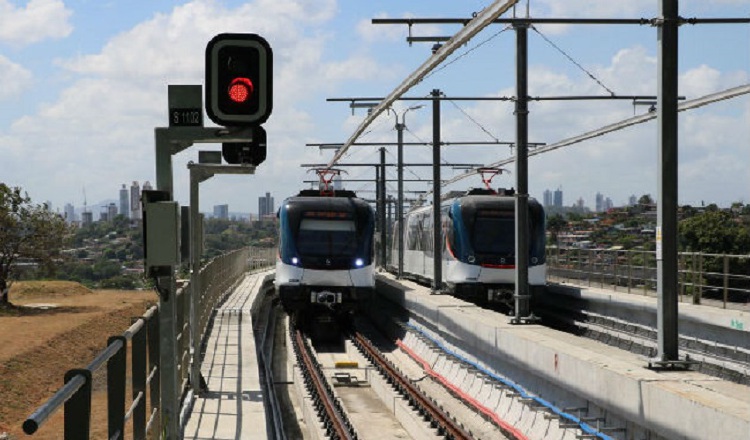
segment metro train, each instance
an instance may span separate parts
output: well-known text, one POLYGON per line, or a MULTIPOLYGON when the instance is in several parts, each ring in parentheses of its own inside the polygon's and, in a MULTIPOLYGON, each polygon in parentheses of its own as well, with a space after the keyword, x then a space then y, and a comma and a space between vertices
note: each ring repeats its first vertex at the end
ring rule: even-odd
MULTIPOLYGON (((515 250, 515 198, 512 190, 473 189, 462 194, 455 192, 449 195, 441 202, 441 218, 443 234, 442 275, 445 290, 455 296, 481 303, 501 303, 512 305, 515 288, 516 267, 515 250)), ((431 283, 434 274, 433 229, 432 205, 414 209, 406 214, 404 220, 404 254, 403 273, 405 277, 431 283)), ((529 291, 533 298, 540 294, 546 283, 545 236, 545 214, 541 205, 531 197, 528 202, 529 210, 529 291)), ((398 266, 398 244, 395 238, 392 243, 390 270, 394 271, 398 266)))
POLYGON ((279 252, 276 267, 275 288, 284 308, 288 313, 324 311, 345 314, 358 310, 371 300, 375 292, 374 241, 374 212, 368 203, 358 197, 351 191, 339 190, 331 194, 313 190, 303 190, 297 196, 286 199, 278 211, 279 225, 279 252))

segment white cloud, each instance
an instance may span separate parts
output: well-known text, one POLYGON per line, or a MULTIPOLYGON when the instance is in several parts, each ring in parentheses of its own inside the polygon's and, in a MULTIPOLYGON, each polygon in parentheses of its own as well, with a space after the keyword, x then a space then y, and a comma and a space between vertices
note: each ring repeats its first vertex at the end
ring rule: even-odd
MULTIPOLYGON (((657 194, 658 125, 652 121, 558 150, 529 158, 529 182, 531 195, 540 197, 545 189, 563 188, 567 207, 580 197, 591 207, 596 193, 601 192, 617 204, 626 203, 628 195, 657 194)), ((750 152, 747 97, 708 108, 680 114, 680 203, 690 203, 697 199, 709 200, 725 206, 747 194, 750 180, 745 170, 750 152)), ((529 103, 529 142, 553 143, 621 120, 646 111, 646 107, 633 107, 630 101, 583 101, 533 101, 529 103)), ((656 57, 640 45, 619 50, 605 66, 585 66, 601 81, 620 95, 656 94, 656 57)), ((529 68, 529 84, 531 96, 602 95, 607 93, 585 74, 570 76, 539 64, 529 68)), ((501 141, 515 141, 515 120, 512 103, 482 102, 474 105, 460 104, 471 117, 501 141)), ((738 84, 737 79, 746 79, 744 72, 722 72, 709 66, 699 66, 682 73, 679 80, 681 93, 688 94, 690 99, 738 84)), ((443 157, 450 161, 493 163, 513 156, 507 146, 484 146, 480 147, 443 147, 443 157)), ((449 116, 447 103, 441 130, 444 141, 467 140, 492 140, 476 124, 455 112, 449 116)), ((492 186, 515 186, 515 164, 510 163, 510 175, 498 176, 492 186)), ((478 176, 464 179, 456 183, 453 190, 482 185, 478 176)), ((424 139, 431 140, 431 129, 429 121, 412 128, 424 139)), ((515 90, 511 88, 498 90, 493 96, 514 96, 515 90)))
MULTIPOLYGON (((383 24, 372 24, 372 18, 359 20, 356 27, 357 32, 362 39, 368 42, 394 42, 405 41, 409 34, 409 28, 402 24, 387 25, 383 24)), ((450 31, 434 24, 421 24, 412 26, 411 36, 452 36, 457 30, 450 31)), ((373 18, 380 19, 385 19, 390 18, 386 12, 376 14, 373 18)), ((404 13, 401 18, 413 18, 414 14, 408 13, 404 13)))
POLYGON ((19 65, 0 55, 0 83, 3 87, 0 87, 0 102, 18 95, 22 91, 30 86, 32 78, 31 72, 19 65))
POLYGON ((15 45, 25 45, 35 43, 49 38, 56 39, 68 36, 72 31, 72 26, 69 22, 72 11, 66 8, 62 0, 30 0, 25 7, 16 6, 8 0, 0 0, 0 40, 15 45))
MULTIPOLYGON (((79 198, 77 189, 73 192, 53 183, 69 181, 78 188, 86 183, 90 201, 111 198, 122 182, 154 180, 153 127, 167 124, 167 84, 199 84, 203 82, 205 45, 213 35, 223 32, 252 32, 265 36, 274 50, 274 113, 265 126, 269 134, 269 157, 254 177, 242 181, 259 193, 274 189, 280 199, 299 189, 300 179, 309 178, 299 166, 301 160, 320 161, 316 151, 303 145, 316 130, 312 115, 303 109, 312 98, 323 100, 320 95, 350 81, 370 80, 382 70, 371 58, 357 54, 337 54, 333 62, 323 58, 331 35, 324 27, 335 10, 335 2, 261 0, 230 9, 215 1, 197 0, 177 7, 168 14, 160 14, 114 37, 97 53, 57 60, 58 64, 79 78, 64 90, 56 101, 42 105, 38 113, 17 119, 11 126, 10 137, 19 139, 25 151, 33 151, 34 176, 5 176, 24 181, 32 194, 43 194, 57 205, 79 198)), ((186 161, 195 159, 197 149, 217 149, 216 145, 194 147, 174 157, 175 197, 183 202, 188 200, 187 181, 186 161)), ((254 211, 258 208, 253 198, 248 199, 247 192, 210 190, 216 183, 206 184, 216 200, 206 196, 204 204, 226 200, 237 210, 254 211)), ((212 180, 223 181, 226 176, 212 180)))

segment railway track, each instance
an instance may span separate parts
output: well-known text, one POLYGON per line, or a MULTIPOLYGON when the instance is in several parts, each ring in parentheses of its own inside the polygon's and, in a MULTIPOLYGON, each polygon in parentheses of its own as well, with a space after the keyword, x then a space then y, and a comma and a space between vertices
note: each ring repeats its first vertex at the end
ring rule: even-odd
POLYGON ((334 393, 330 384, 324 376, 321 365, 317 361, 307 338, 300 329, 292 328, 292 336, 293 348, 298 364, 301 368, 307 390, 312 395, 318 415, 321 419, 326 434, 330 439, 355 440, 359 438, 345 411, 334 393))
MULTIPOLYGON (((348 414, 346 409, 357 405, 347 405, 337 394, 336 389, 340 389, 337 385, 354 383, 355 387, 362 387, 363 380, 347 373, 336 373, 327 377, 322 364, 318 359, 319 355, 313 348, 308 336, 301 329, 293 328, 291 334, 294 353, 305 381, 305 386, 311 397, 328 438, 337 439, 360 439, 368 437, 357 432, 357 423, 352 421, 355 417, 348 414)), ((363 334, 353 329, 347 335, 347 339, 371 365, 369 375, 377 374, 382 375, 382 381, 395 389, 397 393, 408 403, 414 413, 414 418, 420 420, 428 436, 457 440, 475 438, 433 400, 422 391, 390 360, 363 334)), ((423 436, 410 433, 398 427, 391 427, 412 438, 423 436)), ((384 431, 379 431, 373 438, 388 436, 384 431)), ((371 417, 367 416, 368 422, 372 422, 371 417)))

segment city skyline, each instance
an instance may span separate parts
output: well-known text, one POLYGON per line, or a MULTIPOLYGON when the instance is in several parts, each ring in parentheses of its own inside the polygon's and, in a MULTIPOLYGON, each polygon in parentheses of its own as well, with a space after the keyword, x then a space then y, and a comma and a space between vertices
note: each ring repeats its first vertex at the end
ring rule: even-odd
MULTIPOLYGON (((149 181, 144 181, 142 186, 138 181, 132 181, 131 185, 120 184, 118 198, 106 199, 90 204, 82 194, 84 200, 82 206, 76 206, 70 202, 66 202, 62 207, 57 207, 49 201, 44 202, 52 211, 60 213, 69 222, 82 221, 81 215, 86 212, 91 215, 91 221, 96 221, 95 210, 103 220, 114 218, 113 207, 115 215, 127 212, 126 218, 140 220, 142 217, 140 201, 140 191, 154 189, 149 181)), ((259 198, 258 211, 229 211, 229 204, 225 203, 212 206, 210 210, 204 209, 200 211, 209 217, 229 219, 233 215, 246 216, 250 219, 257 219, 266 215, 275 215, 274 197, 267 191, 264 196, 259 198)))

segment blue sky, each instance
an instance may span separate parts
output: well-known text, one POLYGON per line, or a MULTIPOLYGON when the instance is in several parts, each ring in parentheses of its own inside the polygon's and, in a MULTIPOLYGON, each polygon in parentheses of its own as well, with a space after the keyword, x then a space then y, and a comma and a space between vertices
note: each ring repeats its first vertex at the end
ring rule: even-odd
MULTIPOLYGON (((311 176, 299 164, 328 161, 333 153, 305 147, 305 143, 346 141, 365 115, 360 109, 353 116, 347 104, 325 102, 330 97, 385 96, 430 55, 430 44, 405 44, 406 26, 371 25, 374 17, 466 17, 488 5, 488 1, 257 0, 253 1, 102 0, 0 0, 0 181, 24 188, 35 201, 50 201, 56 209, 67 203, 82 206, 84 187, 89 205, 115 198, 122 183, 155 181, 153 127, 167 125, 167 84, 203 84, 205 45, 213 35, 224 32, 261 33, 274 49, 274 112, 265 126, 268 133, 268 158, 253 176, 217 176, 201 185, 201 209, 209 212, 214 204, 229 203, 230 211, 257 212, 257 198, 269 190, 278 202, 299 190, 311 176)), ((657 29, 647 26, 576 26, 540 26, 529 32, 529 91, 532 96, 607 94, 586 72, 619 95, 656 94, 657 29), (545 38, 569 55, 584 71, 548 43, 545 38)), ((657 194, 657 124, 650 122, 529 159, 529 193, 540 199, 545 189, 563 188, 565 206, 581 198, 591 207, 598 191, 620 206, 630 195, 657 194)), ((750 99, 745 96, 680 114, 679 202, 683 204, 750 202, 750 99)), ((750 25, 684 25, 680 30, 679 93, 690 99, 750 82, 750 25)), ((424 96, 437 87, 448 96, 513 96, 515 87, 514 32, 492 24, 456 53, 471 52, 414 87, 407 96, 424 96)), ((567 101, 530 103, 529 141, 550 144, 646 111, 626 101, 567 101)), ((512 103, 443 102, 442 137, 445 141, 515 140, 512 103)), ((530 0, 532 17, 652 18, 658 15, 658 0, 615 2, 608 0, 530 0)), ((749 17, 750 0, 682 0, 679 7, 682 17, 749 17)), ((443 158, 453 162, 492 163, 512 156, 508 146, 443 147, 443 158)), ((198 149, 218 149, 219 145, 204 145, 186 150, 174 158, 176 199, 186 205, 189 197, 188 161, 197 159, 198 149)), ((405 141, 431 140, 431 111, 428 107, 408 113, 405 141)), ((361 141, 396 141, 393 114, 379 117, 361 141)), ((352 147, 344 163, 379 161, 376 147, 352 147)), ((457 26, 414 26, 413 35, 453 35, 457 26)), ((407 162, 430 162, 430 147, 408 147, 407 162)), ((348 178, 374 178, 373 169, 351 168, 348 178)), ((496 177, 494 186, 514 186, 513 165, 510 174, 496 177)), ((478 177, 458 181, 449 190, 482 185, 478 177)), ((371 198, 374 184, 356 183, 348 186, 371 198)), ((405 176, 431 176, 427 168, 413 168, 405 176)), ((427 184, 407 184, 410 190, 430 189, 427 184)), ((395 148, 389 149, 387 159, 395 162, 395 148)), ((454 172, 446 168, 443 177, 452 177, 454 172)), ((524 0, 517 14, 526 14, 524 0)))

